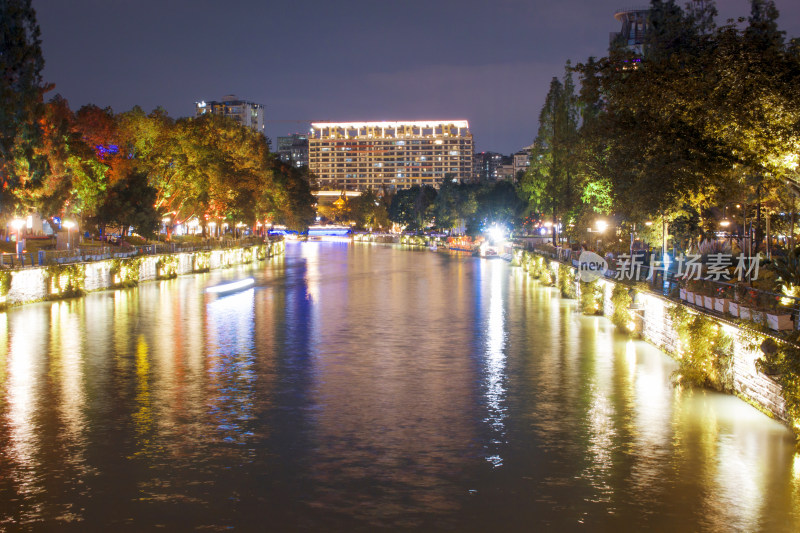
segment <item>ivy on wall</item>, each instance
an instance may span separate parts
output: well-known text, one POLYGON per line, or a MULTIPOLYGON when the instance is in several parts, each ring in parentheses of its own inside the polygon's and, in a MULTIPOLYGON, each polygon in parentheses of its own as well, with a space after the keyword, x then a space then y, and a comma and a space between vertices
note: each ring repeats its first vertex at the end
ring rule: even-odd
POLYGON ((575 274, 573 270, 570 266, 560 263, 558 264, 558 286, 563 298, 573 299, 577 298, 577 293, 575 281, 575 274))
POLYGON ((580 287, 580 297, 582 312, 587 315, 603 315, 603 300, 604 294, 602 285, 596 280, 589 282, 581 282, 580 287))
POLYGON ((56 298, 65 298, 79 296, 85 293, 84 287, 85 283, 86 272, 85 265, 81 264, 56 264, 47 266, 45 270, 45 276, 46 282, 49 287, 49 296, 56 298))
POLYGON ((116 258, 111 261, 110 274, 111 283, 113 287, 130 287, 138 285, 139 281, 141 262, 141 258, 137 257, 131 258, 116 258))
POLYGON ((678 335, 680 344, 676 356, 680 365, 674 376, 677 382, 706 387, 729 392, 733 390, 732 374, 733 354, 733 338, 726 334, 718 322, 703 314, 690 312, 682 305, 669 306, 667 312, 678 335))
POLYGON ((4 296, 8 295, 11 287, 12 279, 12 273, 9 271, 0 271, 0 296, 4 296))
POLYGON ((209 272, 210 267, 211 252, 207 251, 202 252, 197 252, 193 254, 193 265, 192 269, 194 273, 205 272, 209 272))
POLYGON ((758 325, 750 325, 750 331, 743 329, 742 339, 750 350, 756 350, 763 355, 756 362, 756 366, 759 371, 769 376, 782 386, 782 396, 785 400, 787 417, 800 445, 800 332, 794 332, 782 341, 769 336, 757 334, 758 325))
POLYGON ((179 265, 179 257, 175 255, 170 255, 166 256, 160 256, 156 263, 156 279, 171 279, 177 277, 179 265))
POLYGON ((429 246, 429 238, 425 236, 411 235, 405 235, 401 237, 400 244, 415 246, 429 246))
POLYGON ((554 284, 554 277, 548 261, 540 255, 525 252, 523 253, 522 262, 523 266, 534 279, 538 279, 544 284, 550 286, 554 284))
POLYGON ((616 283, 613 288, 611 297, 611 301, 613 305, 613 311, 610 320, 615 325, 623 332, 632 333, 635 329, 635 316, 633 310, 631 310, 631 305, 633 301, 632 289, 620 283, 616 283))

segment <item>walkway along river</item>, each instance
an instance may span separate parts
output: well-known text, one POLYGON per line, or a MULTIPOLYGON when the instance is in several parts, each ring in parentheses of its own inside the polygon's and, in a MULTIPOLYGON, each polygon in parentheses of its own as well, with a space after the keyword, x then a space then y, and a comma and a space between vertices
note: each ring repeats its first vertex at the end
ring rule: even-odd
POLYGON ((361 244, 307 242, 287 244, 285 254, 254 265, 142 284, 138 288, 92 293, 83 298, 30 304, 0 315, 0 528, 138 531, 163 526, 166 530, 239 526, 245 530, 354 530, 375 528, 466 531, 539 530, 575 531, 618 530, 797 531, 800 527, 800 465, 790 431, 733 396, 673 387, 668 379, 676 364, 653 346, 617 335, 607 319, 580 315, 576 302, 564 300, 503 261, 361 244), (255 277, 255 288, 222 297, 204 293, 206 286, 247 276, 255 277))

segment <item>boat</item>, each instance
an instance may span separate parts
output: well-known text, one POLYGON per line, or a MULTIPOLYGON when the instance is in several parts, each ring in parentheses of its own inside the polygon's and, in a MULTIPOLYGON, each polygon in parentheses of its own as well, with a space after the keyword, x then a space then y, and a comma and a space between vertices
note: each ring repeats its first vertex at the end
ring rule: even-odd
POLYGON ((254 283, 254 278, 246 278, 234 282, 230 282, 206 288, 206 293, 220 294, 224 294, 233 292, 251 287, 254 283))

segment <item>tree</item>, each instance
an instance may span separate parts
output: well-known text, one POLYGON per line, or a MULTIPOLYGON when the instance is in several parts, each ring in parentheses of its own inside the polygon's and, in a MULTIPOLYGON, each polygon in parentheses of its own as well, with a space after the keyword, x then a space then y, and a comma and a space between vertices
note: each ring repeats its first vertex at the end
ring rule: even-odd
POLYGON ((390 220, 413 231, 422 229, 426 226, 427 222, 433 218, 433 207, 437 194, 436 189, 429 185, 415 185, 407 189, 401 190, 396 193, 393 198, 389 210, 389 216, 390 220))
POLYGON ((553 242, 558 243, 558 223, 563 222, 565 227, 574 217, 580 196, 580 186, 577 182, 578 174, 574 155, 578 145, 578 107, 569 62, 562 82, 553 77, 546 99, 539 116, 539 128, 531 155, 531 164, 520 185, 521 194, 528 202, 532 211, 538 214, 548 213, 553 218, 553 242))
POLYGON ((434 206, 433 212, 437 227, 443 230, 450 230, 458 226, 463 219, 462 214, 463 202, 462 185, 450 175, 446 175, 439 188, 434 206))
POLYGON ((270 196, 270 204, 274 206, 272 210, 275 221, 286 226, 291 230, 303 231, 315 222, 316 213, 314 207, 315 199, 312 193, 311 181, 307 169, 298 169, 294 165, 283 163, 276 157, 272 156, 272 161, 276 183, 279 187, 270 196), (276 198, 276 192, 280 199, 276 198))
POLYGON ((43 93, 51 88, 43 84, 41 73, 44 63, 41 52, 40 32, 30 0, 6 0, 0 3, 0 188, 2 211, 8 211, 11 204, 29 197, 28 191, 38 188, 46 171, 46 161, 36 150, 41 141, 42 131, 40 122, 43 115, 43 93))
POLYGON ((108 168, 97 156, 96 152, 83 141, 81 132, 77 130, 74 116, 67 103, 59 94, 46 104, 45 112, 42 151, 48 161, 48 170, 38 200, 38 207, 44 214, 76 214, 86 217, 94 216, 105 195, 108 168))
POLYGON ((498 182, 484 184, 474 191, 475 203, 475 208, 473 212, 466 216, 466 232, 471 235, 478 235, 491 225, 498 225, 510 228, 519 223, 524 212, 525 202, 521 200, 514 185, 508 181, 498 181, 498 182))
POLYGON ((34 188, 17 190, 17 195, 24 195, 23 203, 32 207, 43 214, 48 215, 61 213, 65 205, 69 203, 72 182, 70 164, 73 115, 66 101, 57 94, 52 100, 45 105, 44 115, 41 120, 42 128, 41 144, 37 148, 37 154, 44 157, 47 163, 47 171, 43 177, 42 186, 34 188))
POLYGON ((124 151, 123 138, 119 127, 118 118, 110 107, 102 108, 89 104, 81 107, 75 114, 74 128, 80 136, 81 141, 93 150, 97 159, 108 168, 106 178, 112 184, 130 174, 135 165, 135 161, 124 151))
POLYGON ((357 228, 364 229, 381 228, 389 226, 388 211, 387 206, 382 200, 374 191, 369 190, 364 192, 359 196, 354 198, 349 201, 349 205, 350 219, 355 222, 357 228))
POLYGON ((98 225, 102 228, 109 226, 119 226, 123 235, 127 235, 130 228, 140 235, 147 238, 152 237, 159 227, 162 218, 154 207, 157 191, 149 184, 147 175, 137 171, 131 173, 114 183, 109 190, 104 202, 98 210, 97 219, 98 225))

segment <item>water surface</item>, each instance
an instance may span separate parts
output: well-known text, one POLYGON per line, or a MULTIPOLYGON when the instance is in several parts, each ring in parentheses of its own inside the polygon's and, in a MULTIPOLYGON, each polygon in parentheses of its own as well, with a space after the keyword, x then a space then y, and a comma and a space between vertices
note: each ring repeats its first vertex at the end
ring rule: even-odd
POLYGON ((674 362, 651 346, 616 335, 607 319, 581 316, 575 306, 502 261, 355 243, 289 243, 286 255, 256 266, 144 284, 136 289, 94 293, 82 299, 30 305, 0 313, 0 528, 135 531, 150 529, 334 530, 617 531, 800 531, 800 466, 789 431, 736 398, 670 386, 674 362), (256 288, 226 296, 205 295, 206 286, 250 275, 256 278, 256 288))

